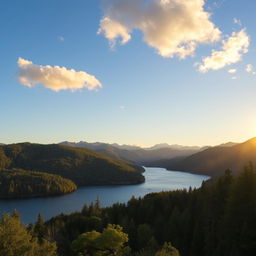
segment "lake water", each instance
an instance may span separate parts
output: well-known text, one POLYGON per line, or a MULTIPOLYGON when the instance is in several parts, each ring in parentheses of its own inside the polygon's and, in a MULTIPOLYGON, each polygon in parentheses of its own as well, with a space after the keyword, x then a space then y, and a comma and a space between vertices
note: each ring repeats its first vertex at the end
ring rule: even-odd
POLYGON ((168 171, 162 168, 145 168, 145 172, 144 175, 146 179, 145 183, 137 185, 111 186, 95 186, 79 188, 78 190, 73 193, 67 195, 56 197, 37 198, 13 200, 0 200, 0 213, 11 212, 16 208, 21 215, 21 216, 24 223, 29 223, 34 222, 37 218, 38 213, 41 213, 44 217, 44 219, 48 219, 61 213, 70 213, 74 211, 80 211, 85 204, 89 204, 99 197, 102 206, 109 206, 117 202, 127 202, 132 196, 141 197, 149 193, 154 192, 166 191, 186 188, 187 189, 191 186, 193 189, 201 186, 202 181, 207 180, 209 176, 196 175, 184 172, 172 171, 168 171))

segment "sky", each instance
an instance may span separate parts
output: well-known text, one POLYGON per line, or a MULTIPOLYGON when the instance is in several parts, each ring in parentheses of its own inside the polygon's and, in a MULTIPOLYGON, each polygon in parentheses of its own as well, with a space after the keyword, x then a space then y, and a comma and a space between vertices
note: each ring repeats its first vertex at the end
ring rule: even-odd
POLYGON ((209 1, 200 0, 2 0, 0 6, 0 121, 0 143, 32 142, 39 143, 57 143, 63 141, 75 141, 102 142, 148 146, 159 143, 190 145, 215 145, 230 141, 241 142, 256 136, 256 35, 255 20, 256 0, 228 0, 209 1))

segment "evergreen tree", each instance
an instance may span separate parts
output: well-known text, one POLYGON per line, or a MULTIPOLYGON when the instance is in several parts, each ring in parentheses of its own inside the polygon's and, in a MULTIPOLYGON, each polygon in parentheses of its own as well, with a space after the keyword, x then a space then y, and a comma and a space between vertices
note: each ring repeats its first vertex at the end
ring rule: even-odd
POLYGON ((26 230, 25 226, 21 224, 20 220, 16 217, 12 217, 9 215, 3 215, 0 220, 0 255, 7 256, 56 256, 56 247, 55 243, 51 243, 45 240, 45 243, 41 244, 38 243, 37 239, 34 239, 30 233, 26 230))
POLYGON ((41 214, 38 214, 38 218, 36 223, 34 227, 34 231, 36 235, 37 236, 40 243, 42 243, 46 234, 46 227, 45 227, 43 218, 41 214))

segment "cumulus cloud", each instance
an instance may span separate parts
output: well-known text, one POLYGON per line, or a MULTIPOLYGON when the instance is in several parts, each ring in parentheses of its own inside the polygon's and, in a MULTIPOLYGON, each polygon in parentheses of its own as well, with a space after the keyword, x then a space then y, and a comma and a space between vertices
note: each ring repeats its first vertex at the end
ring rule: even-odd
POLYGON ((254 68, 252 64, 250 64, 246 65, 246 69, 245 67, 246 72, 250 73, 254 75, 256 75, 256 71, 255 73, 254 68))
POLYGON ((243 55, 243 54, 248 52, 249 42, 249 37, 245 31, 246 30, 242 30, 238 32, 233 32, 231 36, 225 41, 223 41, 223 43, 222 50, 219 51, 213 50, 211 56, 205 57, 203 58, 202 62, 204 62, 199 65, 199 71, 202 72, 206 72, 209 70, 217 70, 229 65, 236 63, 240 61, 243 55))
POLYGON ((19 58, 17 63, 19 67, 19 79, 20 83, 24 85, 29 87, 33 87, 41 84, 47 88, 56 91, 64 90, 68 90, 74 91, 85 88, 89 90, 94 90, 102 86, 99 80, 94 77, 94 76, 82 71, 76 71, 73 69, 67 69, 66 67, 52 66, 48 65, 44 66, 34 64, 30 61, 22 58, 19 58))
POLYGON ((115 48, 114 47, 116 43, 116 38, 121 38, 120 44, 122 44, 122 45, 128 42, 131 38, 130 31, 128 28, 121 24, 115 21, 110 19, 109 17, 106 17, 102 19, 100 23, 101 28, 98 32, 98 34, 102 33, 104 30, 105 37, 109 40, 111 48, 115 48))
POLYGON ((229 68, 228 73, 233 74, 237 72, 237 70, 235 69, 230 69, 229 68))
POLYGON ((104 5, 104 16, 100 22, 99 34, 103 34, 109 41, 113 48, 119 39, 121 44, 127 43, 131 38, 131 34, 133 30, 140 30, 143 34, 144 41, 150 46, 155 48, 160 55, 164 57, 173 57, 176 55, 181 58, 194 54, 197 44, 214 42, 219 40, 221 32, 210 20, 210 14, 204 10, 205 0, 121 0, 105 0, 104 5))

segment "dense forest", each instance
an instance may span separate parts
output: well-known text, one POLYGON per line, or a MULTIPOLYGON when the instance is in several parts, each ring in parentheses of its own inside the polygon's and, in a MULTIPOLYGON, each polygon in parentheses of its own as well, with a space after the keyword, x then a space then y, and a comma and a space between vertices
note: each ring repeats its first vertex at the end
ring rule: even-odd
MULTIPOLYGON (((0 217, 0 254, 6 256, 58 256, 56 242, 47 240, 45 237, 47 230, 46 226, 41 215, 38 216, 38 222, 34 225, 30 225, 27 227, 22 224, 20 220, 19 214, 15 211, 12 216, 6 214, 0 217)), ((123 228, 118 225, 109 224, 101 232, 93 231, 83 233, 76 238, 71 244, 71 249, 74 255, 81 256, 126 256, 131 255, 131 249, 127 245, 129 238, 127 234, 123 232, 123 228)), ((164 243, 163 246, 157 249, 153 248, 151 249, 155 252, 154 256, 180 256, 178 250, 169 243, 164 243)), ((142 250, 138 255, 148 255, 149 250, 142 250)))
POLYGON ((70 180, 61 177, 57 175, 39 172, 26 171, 18 169, 14 169, 10 170, 4 170, 0 171, 0 198, 12 198, 31 197, 46 196, 59 195, 68 193, 72 192, 77 189, 76 185, 70 180))
POLYGON ((213 179, 203 183, 201 188, 148 194, 144 198, 132 199, 126 204, 115 204, 111 207, 101 208, 98 198, 93 205, 85 206, 82 211, 67 215, 62 214, 44 222, 40 214, 36 223, 25 227, 17 220, 18 214, 14 212, 14 216, 4 215, 0 221, 0 254, 7 256, 20 255, 18 256, 36 255, 34 254, 16 253, 24 243, 36 243, 32 246, 28 244, 26 248, 44 248, 39 255, 44 256, 48 255, 69 256, 104 256, 108 255, 131 256, 242 256, 254 256, 256 249, 256 172, 252 165, 248 165, 239 176, 233 176, 231 171, 227 170, 222 177, 213 179), (16 233, 18 232, 30 237, 29 241, 25 240, 21 242, 16 233))
POLYGON ((1 216, 0 221, 0 255, 3 256, 56 256, 56 243, 49 241, 45 239, 40 239, 37 231, 40 229, 40 220, 35 227, 31 228, 30 227, 26 227, 21 223, 20 218, 17 212, 14 212, 12 216, 6 214, 6 215, 1 216))
MULTIPOLYGON (((174 191, 148 194, 143 198, 131 198, 127 204, 115 204, 111 207, 101 208, 99 198, 93 204, 84 206, 81 212, 77 212, 67 215, 62 214, 44 222, 40 214, 37 222, 26 227, 21 224, 17 212, 13 216, 5 215, 0 218, 0 255, 41 256, 51 255, 66 256, 104 256, 108 255, 131 256, 247 256, 254 256, 256 249, 256 170, 251 164, 233 175, 229 169, 220 177, 216 177, 203 183, 199 189, 180 190, 174 191), (16 234, 26 238, 22 242, 16 234)), ((88 158, 91 154, 84 153, 84 149, 73 149, 64 146, 52 145, 19 144, 10 146, 2 146, 0 150, 1 168, 0 175, 1 185, 0 183, 1 192, 8 197, 13 194, 30 193, 55 193, 60 190, 67 193, 69 189, 75 189, 75 185, 70 181, 49 173, 68 173, 68 166, 75 172, 82 169, 83 164, 95 160, 88 158), (16 166, 42 168, 46 172, 31 171, 15 169, 16 166), (14 169, 6 169, 7 166, 14 169)), ((140 173, 131 169, 132 173, 140 173)))
POLYGON ((58 175, 71 180, 78 186, 91 185, 110 185, 135 184, 144 182, 144 177, 141 173, 145 170, 141 167, 121 161, 113 160, 105 156, 90 150, 59 145, 54 144, 50 145, 46 145, 25 143, 20 144, 4 145, 0 146, 0 169, 8 169, 17 168, 25 170, 38 171, 58 175))
POLYGON ((33 232, 39 241, 56 242, 58 256, 88 256, 111 255, 144 256, 176 255, 187 256, 254 256, 256 249, 256 172, 252 165, 248 165, 238 176, 233 176, 231 171, 227 170, 222 177, 213 179, 203 183, 201 188, 148 194, 144 198, 132 199, 126 204, 115 204, 111 207, 101 208, 98 198, 93 205, 86 206, 79 212, 68 215, 61 214, 44 223, 40 215, 35 225, 31 225, 27 228, 33 232))

